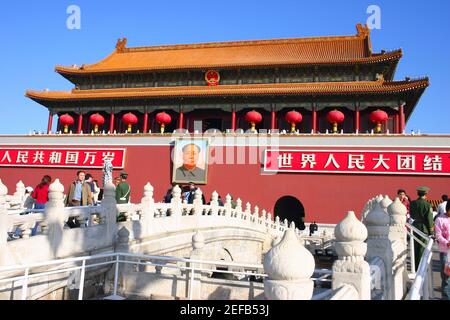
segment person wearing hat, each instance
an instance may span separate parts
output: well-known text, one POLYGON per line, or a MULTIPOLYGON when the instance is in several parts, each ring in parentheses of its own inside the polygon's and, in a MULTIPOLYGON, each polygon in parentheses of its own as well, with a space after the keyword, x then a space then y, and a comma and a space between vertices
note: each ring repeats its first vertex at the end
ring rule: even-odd
MULTIPOLYGON (((431 204, 426 200, 428 192, 431 189, 427 187, 418 187, 417 189, 418 199, 411 202, 410 207, 410 217, 414 220, 412 225, 419 230, 425 234, 431 236, 434 232, 434 228, 433 213, 431 204)), ((417 270, 422 256, 424 251, 424 247, 416 241, 414 241, 415 263, 416 270, 417 270)))
POLYGON ((129 184, 127 182, 128 174, 124 171, 122 171, 120 175, 120 183, 117 185, 116 190, 116 200, 117 204, 124 204, 129 203, 131 188, 129 184))

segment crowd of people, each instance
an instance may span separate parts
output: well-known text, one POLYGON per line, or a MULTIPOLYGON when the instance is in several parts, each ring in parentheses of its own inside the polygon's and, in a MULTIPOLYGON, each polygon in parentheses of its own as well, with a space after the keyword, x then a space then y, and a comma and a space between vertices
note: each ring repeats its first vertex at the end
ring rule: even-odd
MULTIPOLYGON (((198 188, 195 184, 194 182, 189 182, 189 184, 185 185, 181 185, 180 187, 182 191, 181 194, 181 199, 183 202, 186 200, 188 204, 193 204, 193 202, 195 198, 195 193, 198 188)), ((166 194, 163 199, 164 204, 165 203, 171 203, 172 197, 172 192, 173 188, 178 184, 174 183, 173 183, 169 189, 167 190, 166 194)), ((212 199, 212 197, 208 203, 206 201, 205 197, 202 193, 202 204, 209 204, 211 203, 212 199)), ((222 199, 220 195, 218 195, 218 202, 219 206, 223 206, 224 204, 222 199)), ((233 197, 231 195, 232 203, 231 201, 232 207, 232 208, 236 208, 236 203, 237 202, 233 201, 233 197)))

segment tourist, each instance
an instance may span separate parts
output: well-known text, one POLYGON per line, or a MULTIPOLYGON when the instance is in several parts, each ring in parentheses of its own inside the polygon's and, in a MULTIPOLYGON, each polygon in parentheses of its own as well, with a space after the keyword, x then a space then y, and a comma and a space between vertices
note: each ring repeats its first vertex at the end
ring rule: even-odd
MULTIPOLYGON (((93 181, 93 177, 90 173, 86 173, 85 178, 85 182, 89 185, 91 189, 91 193, 92 199, 93 200, 95 189, 95 187, 93 181)), ((91 201, 93 202, 95 201, 91 201)))
MULTIPOLYGON (((417 190, 418 199, 411 202, 410 205, 410 217, 414 220, 412 225, 420 231, 429 236, 432 235, 434 230, 433 213, 431 204, 426 200, 429 189, 428 187, 418 187, 417 190)), ((422 256, 424 251, 424 247, 416 241, 414 241, 415 266, 417 271, 422 256)))
POLYGON ((24 204, 24 208, 28 209, 32 209, 34 205, 35 201, 35 200, 31 195, 33 192, 33 188, 29 186, 25 188, 25 195, 24 204))
POLYGON ((441 215, 445 215, 446 213, 446 207, 448 200, 448 195, 445 194, 441 196, 442 202, 438 205, 437 210, 437 216, 441 215))
MULTIPOLYGON (((85 171, 78 171, 76 181, 72 182, 68 190, 69 190, 68 194, 65 201, 65 205, 71 207, 92 205, 92 198, 90 185, 86 183, 85 178, 85 171)), ((67 222, 67 224, 70 228, 74 228, 81 227, 79 223, 76 219, 76 217, 70 217, 67 222)))
MULTIPOLYGON (((49 175, 45 175, 42 179, 39 185, 36 186, 36 187, 29 197, 24 201, 28 204, 24 205, 27 209, 29 207, 30 199, 34 199, 34 209, 44 209, 45 205, 48 201, 48 192, 50 184, 52 179, 49 175)), ((34 226, 31 230, 31 236, 35 236, 37 233, 37 229, 40 223, 36 222, 34 226)), ((29 188, 28 186, 26 189, 29 188)))
POLYGON ((31 195, 32 198, 35 199, 35 203, 34 208, 37 209, 44 209, 45 205, 48 201, 48 192, 51 181, 51 177, 49 175, 45 175, 41 180, 40 184, 38 184, 31 195))
POLYGON ((78 171, 76 181, 72 182, 69 188, 68 196, 66 198, 66 206, 83 206, 92 205, 92 201, 91 188, 89 184, 85 180, 85 176, 86 176, 84 171, 78 171))
POLYGON ((446 289, 448 277, 444 272, 445 267, 447 258, 447 253, 450 247, 450 202, 447 201, 446 207, 444 213, 440 215, 436 218, 435 225, 435 233, 439 248, 439 252, 441 273, 441 283, 442 293, 443 299, 449 299, 449 296, 444 297, 446 289))
MULTIPOLYGON (((185 199, 187 200, 188 204, 193 204, 193 202, 195 198, 195 193, 198 188, 196 186, 193 182, 190 182, 189 185, 189 190, 186 195, 186 197, 185 199)), ((204 195, 202 193, 202 204, 204 204, 206 203, 204 195)))
POLYGON ((407 218, 409 218, 410 204, 409 198, 408 197, 404 189, 400 189, 397 191, 397 195, 399 199, 402 203, 407 209, 407 218))
POLYGON ((309 230, 310 234, 308 235, 312 236, 317 230, 318 232, 318 226, 315 221, 311 224, 310 223, 309 230))
POLYGON ((164 203, 171 203, 172 197, 173 197, 172 195, 172 191, 173 189, 176 185, 176 183, 172 183, 171 187, 167 190, 166 195, 165 194, 163 201, 164 199, 164 203))
POLYGON ((120 175, 120 183, 117 185, 116 190, 116 200, 117 204, 124 204, 129 203, 131 188, 127 181, 128 175, 125 171, 122 171, 120 175))

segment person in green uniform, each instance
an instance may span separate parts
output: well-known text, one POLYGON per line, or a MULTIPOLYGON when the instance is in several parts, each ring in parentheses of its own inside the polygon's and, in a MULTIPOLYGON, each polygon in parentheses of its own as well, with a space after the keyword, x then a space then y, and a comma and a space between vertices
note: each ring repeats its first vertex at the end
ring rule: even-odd
POLYGON ((128 174, 124 171, 122 171, 120 175, 120 183, 117 185, 116 190, 116 200, 117 204, 124 204, 129 203, 130 194, 131 192, 131 188, 129 184, 127 182, 128 174))
MULTIPOLYGON (((427 187, 418 187, 417 189, 418 199, 411 202, 410 205, 410 217, 414 220, 412 225, 419 230, 425 234, 430 236, 434 234, 434 228, 433 213, 431 204, 426 200, 428 192, 431 189, 427 187)), ((425 248, 420 244, 416 241, 414 241, 415 265, 417 271, 419 264, 425 248)), ((426 243, 427 242, 418 236, 422 241, 426 243)))

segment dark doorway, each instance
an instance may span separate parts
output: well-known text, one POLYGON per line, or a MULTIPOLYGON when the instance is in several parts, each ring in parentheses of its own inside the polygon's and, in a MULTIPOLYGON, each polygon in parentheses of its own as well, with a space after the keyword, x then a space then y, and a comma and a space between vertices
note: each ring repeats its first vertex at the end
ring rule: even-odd
POLYGON ((281 222, 286 218, 289 222, 293 221, 298 229, 303 230, 305 229, 304 221, 305 217, 305 212, 304 207, 300 201, 296 198, 292 196, 284 196, 279 199, 276 203, 274 209, 274 214, 279 217, 281 222))

